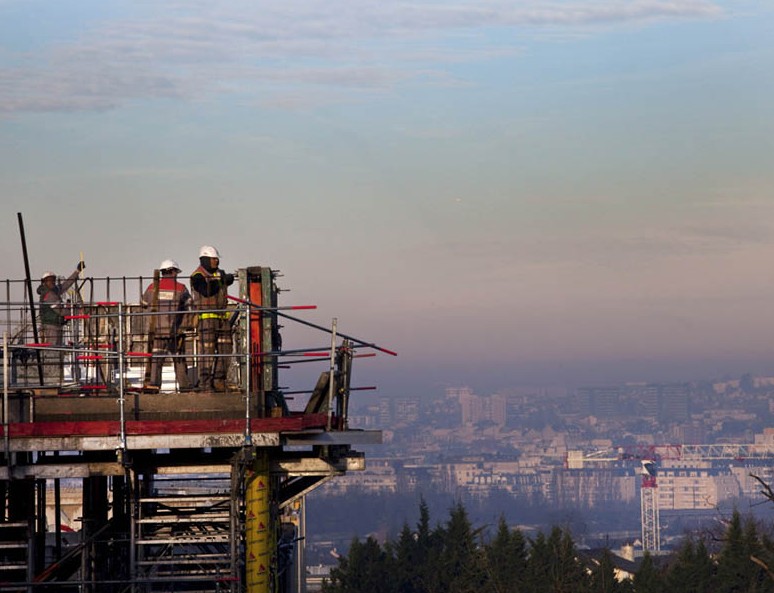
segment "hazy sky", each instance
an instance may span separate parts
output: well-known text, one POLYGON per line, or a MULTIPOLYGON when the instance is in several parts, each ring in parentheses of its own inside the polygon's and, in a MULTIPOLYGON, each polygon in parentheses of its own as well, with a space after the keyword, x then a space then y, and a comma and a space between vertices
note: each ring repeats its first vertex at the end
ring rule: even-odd
POLYGON ((24 276, 15 213, 23 212, 34 275, 49 267, 67 274, 83 250, 91 276, 149 274, 162 258, 175 257, 190 274, 202 243, 217 245, 226 269, 263 264, 283 270, 284 304, 318 304, 305 318, 325 324, 337 316, 341 330, 376 342, 401 353, 360 365, 363 382, 377 382, 387 394, 465 382, 480 391, 519 384, 684 379, 743 372, 774 372, 774 3, 769 1, 643 0, 255 1, 0 1, 0 191, 5 209, 0 225, 4 278, 24 276))

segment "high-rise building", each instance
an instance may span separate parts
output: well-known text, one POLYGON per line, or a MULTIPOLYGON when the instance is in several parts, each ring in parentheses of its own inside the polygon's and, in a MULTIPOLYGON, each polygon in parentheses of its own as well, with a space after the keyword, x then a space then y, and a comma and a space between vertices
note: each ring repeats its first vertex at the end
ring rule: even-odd
POLYGON ((583 387, 578 390, 578 400, 581 413, 592 415, 599 418, 612 418, 620 415, 620 388, 616 386, 614 387, 583 387))
POLYGON ((392 419, 394 424, 413 424, 419 420, 420 400, 416 397, 401 397, 395 399, 393 405, 393 410, 392 419))
POLYGON ((391 398, 387 397, 381 397, 379 400, 379 413, 378 417, 379 421, 379 425, 383 427, 387 427, 391 426, 392 422, 392 403, 391 398))
POLYGON ((660 402, 660 420, 663 422, 677 422, 686 420, 690 417, 689 394, 689 389, 687 384, 667 384, 661 385, 660 402))
POLYGON ((447 388, 447 397, 457 397, 461 410, 461 421, 463 426, 471 426, 487 421, 499 426, 506 426, 508 414, 508 397, 502 394, 497 394, 490 396, 478 396, 469 387, 447 388))
POLYGON ((506 425, 508 416, 508 396, 501 394, 495 394, 488 398, 490 402, 489 419, 496 425, 502 427, 506 425))
POLYGON ((650 419, 658 419, 660 414, 660 409, 661 393, 660 386, 656 384, 651 384, 644 386, 638 398, 640 412, 643 417, 650 419))

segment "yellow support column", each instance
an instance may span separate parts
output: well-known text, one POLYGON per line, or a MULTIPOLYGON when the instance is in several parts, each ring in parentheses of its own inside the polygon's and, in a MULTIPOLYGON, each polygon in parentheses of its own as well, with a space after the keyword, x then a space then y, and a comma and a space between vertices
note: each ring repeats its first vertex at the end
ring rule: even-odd
POLYGON ((246 587, 247 593, 270 593, 270 566, 272 555, 272 535, 270 511, 270 482, 268 453, 259 451, 255 462, 248 476, 246 486, 246 587))

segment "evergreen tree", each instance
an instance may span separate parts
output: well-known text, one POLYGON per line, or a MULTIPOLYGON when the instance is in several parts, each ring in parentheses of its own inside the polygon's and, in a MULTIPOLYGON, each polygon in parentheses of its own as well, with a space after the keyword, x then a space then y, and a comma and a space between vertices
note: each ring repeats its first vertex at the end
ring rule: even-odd
POLYGON ((616 582, 614 568, 611 556, 609 551, 605 549, 597 564, 592 569, 590 575, 590 590, 596 593, 616 593, 616 582))
POLYGON ((590 591, 594 593, 623 593, 627 590, 627 586, 617 581, 615 574, 615 568, 611 552, 605 548, 599 560, 599 564, 592 569, 590 577, 590 591))
MULTIPOLYGON (((588 590, 588 574, 579 560, 576 547, 568 530, 561 530, 555 527, 553 531, 561 534, 558 545, 554 545, 556 564, 554 568, 553 593, 578 593, 588 590)), ((550 543, 552 538, 548 538, 550 543)))
POLYGON ((479 553, 476 546, 475 537, 465 509, 461 503, 457 503, 450 511, 450 516, 445 528, 439 528, 439 535, 441 544, 437 567, 440 577, 436 585, 441 587, 441 591, 453 593, 478 592, 483 584, 483 576, 479 553))
POLYGON ((635 574, 633 580, 633 588, 635 593, 664 593, 664 581, 662 576, 654 564, 652 556, 646 550, 639 568, 635 574))
POLYGON ((756 523, 754 518, 750 516, 745 521, 742 541, 744 554, 749 563, 748 582, 748 592, 771 591, 772 587, 764 568, 753 561, 753 558, 760 558, 762 554, 763 550, 756 523))
POLYGON ((668 568, 665 580, 667 591, 684 591, 688 593, 709 593, 715 590, 712 586, 714 566, 703 541, 696 543, 689 537, 680 547, 676 557, 668 568))
POLYGON ((718 558, 716 589, 721 593, 734 593, 738 592, 751 593, 771 590, 771 581, 764 567, 753 561, 753 558, 759 559, 765 551, 754 520, 750 517, 743 522, 739 511, 735 510, 723 536, 724 543, 718 558))
POLYGON ((427 546, 431 535, 429 510, 428 506, 423 496, 420 500, 420 517, 417 526, 417 540, 420 545, 420 547, 427 546))
POLYGON ((563 530, 558 527, 554 527, 547 539, 541 532, 532 543, 527 566, 527 578, 525 584, 525 591, 529 593, 581 593, 588 590, 588 575, 578 559, 576 549, 569 532, 563 530))
POLYGON ((408 524, 404 524, 394 551, 395 563, 395 572, 394 577, 396 581, 397 589, 401 593, 421 593, 421 576, 420 571, 422 567, 418 552, 418 546, 417 541, 408 524))
POLYGON ((323 593, 359 593, 367 591, 371 593, 396 593, 395 581, 392 577, 392 561, 374 538, 370 537, 362 544, 358 539, 353 540, 347 556, 340 559, 338 567, 334 568, 331 572, 329 581, 323 581, 323 593))
POLYGON ((765 576, 764 581, 769 587, 774 589, 774 542, 765 532, 760 539, 760 548, 757 555, 753 559, 756 565, 760 566, 765 576))
POLYGON ((486 591, 493 593, 519 593, 524 590, 523 583, 526 576, 527 557, 526 542, 520 530, 510 530, 503 516, 501 516, 498 525, 498 530, 495 537, 490 544, 484 547, 482 559, 487 579, 487 586, 486 591))
POLYGON ((716 565, 712 559, 703 539, 699 539, 694 548, 694 559, 695 591, 698 593, 707 593, 714 592, 713 585, 714 577, 716 570, 716 565))
POLYGON ((420 516, 417 524, 415 558, 415 584, 418 591, 424 592, 437 590, 436 583, 438 579, 437 572, 435 568, 440 552, 439 534, 431 529, 429 509, 426 501, 422 497, 419 508, 420 516))
POLYGON ((551 572, 551 553, 546 536, 540 531, 535 538, 530 544, 526 573, 527 577, 524 584, 524 589, 525 593, 543 593, 549 591, 548 585, 551 572))

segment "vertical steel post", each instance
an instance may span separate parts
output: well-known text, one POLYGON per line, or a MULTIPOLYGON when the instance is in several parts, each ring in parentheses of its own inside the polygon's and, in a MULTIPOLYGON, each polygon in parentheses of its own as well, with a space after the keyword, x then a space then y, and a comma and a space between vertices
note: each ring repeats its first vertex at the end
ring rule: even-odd
MULTIPOLYGON (((25 270, 26 278, 26 284, 29 301, 34 340, 36 344, 39 342, 34 300, 32 289, 29 261, 23 222, 22 214, 20 211, 17 215, 22 247, 25 270)), ((40 385, 44 384, 43 370, 41 361, 40 350, 36 348, 36 358, 40 385)))
POLYGON ((137 569, 137 545, 139 522, 141 510, 139 499, 140 495, 136 470, 126 467, 127 492, 130 499, 129 507, 130 517, 129 567, 130 593, 136 593, 137 589, 136 585, 137 569))
POLYGON ((46 519, 47 497, 47 480, 43 479, 36 479, 34 482, 36 491, 35 526, 35 533, 34 538, 35 542, 34 567, 35 574, 45 565, 46 538, 46 519))
POLYGON ((4 446, 6 461, 9 471, 9 479, 11 466, 10 451, 9 428, 9 404, 8 400, 9 394, 9 371, 8 356, 9 352, 8 347, 8 336, 7 331, 3 333, 3 418, 4 440, 4 446))
POLYGON ((120 421, 120 430, 119 453, 122 462, 127 447, 126 436, 125 394, 124 389, 124 322, 123 303, 119 301, 118 306, 118 367, 117 372, 119 383, 119 399, 120 421))
MULTIPOLYGON (((54 490, 54 505, 55 527, 55 556, 56 560, 60 560, 62 555, 62 541, 61 518, 61 486, 59 477, 53 480, 54 490)), ((59 451, 54 451, 54 457, 59 457, 59 451)))
POLYGON ((334 390, 335 370, 336 337, 337 327, 337 318, 332 318, 331 341, 330 362, 329 373, 329 383, 327 409, 327 430, 330 431, 332 424, 332 406, 334 390))
MULTIPOLYGON (((230 502, 229 525, 230 535, 229 542, 231 566, 230 576, 234 579, 238 578, 240 574, 239 559, 239 540, 243 525, 240 524, 240 518, 242 515, 242 507, 241 503, 244 499, 244 491, 243 487, 246 470, 244 465, 245 463, 245 453, 244 451, 239 455, 235 456, 231 463, 230 482, 230 502)), ((235 591, 235 584, 230 590, 235 591)))
POLYGON ((251 390, 251 380, 253 360, 252 353, 251 331, 252 311, 250 305, 244 305, 246 315, 244 316, 246 329, 244 345, 245 349, 245 376, 244 380, 245 386, 245 399, 246 403, 245 410, 245 446, 252 446, 251 419, 251 407, 252 403, 251 390))
POLYGON ((302 495, 299 499, 300 506, 299 517, 299 528, 297 536, 297 576, 298 589, 299 593, 306 593, 307 589, 306 576, 306 556, 305 552, 306 534, 306 495, 302 495))
MULTIPOLYGON (((6 302, 7 304, 5 308, 5 316, 6 320, 5 325, 6 328, 10 328, 11 326, 11 284, 9 279, 5 279, 5 284, 6 302)), ((20 322, 23 322, 23 316, 20 320, 20 322)), ((20 324, 23 326, 23 323, 20 324)))
POLYGON ((352 362, 353 355, 351 340, 347 339, 342 342, 342 347, 339 353, 338 358, 339 375, 338 392, 336 411, 339 422, 339 428, 342 430, 348 430, 348 411, 350 391, 352 362))

